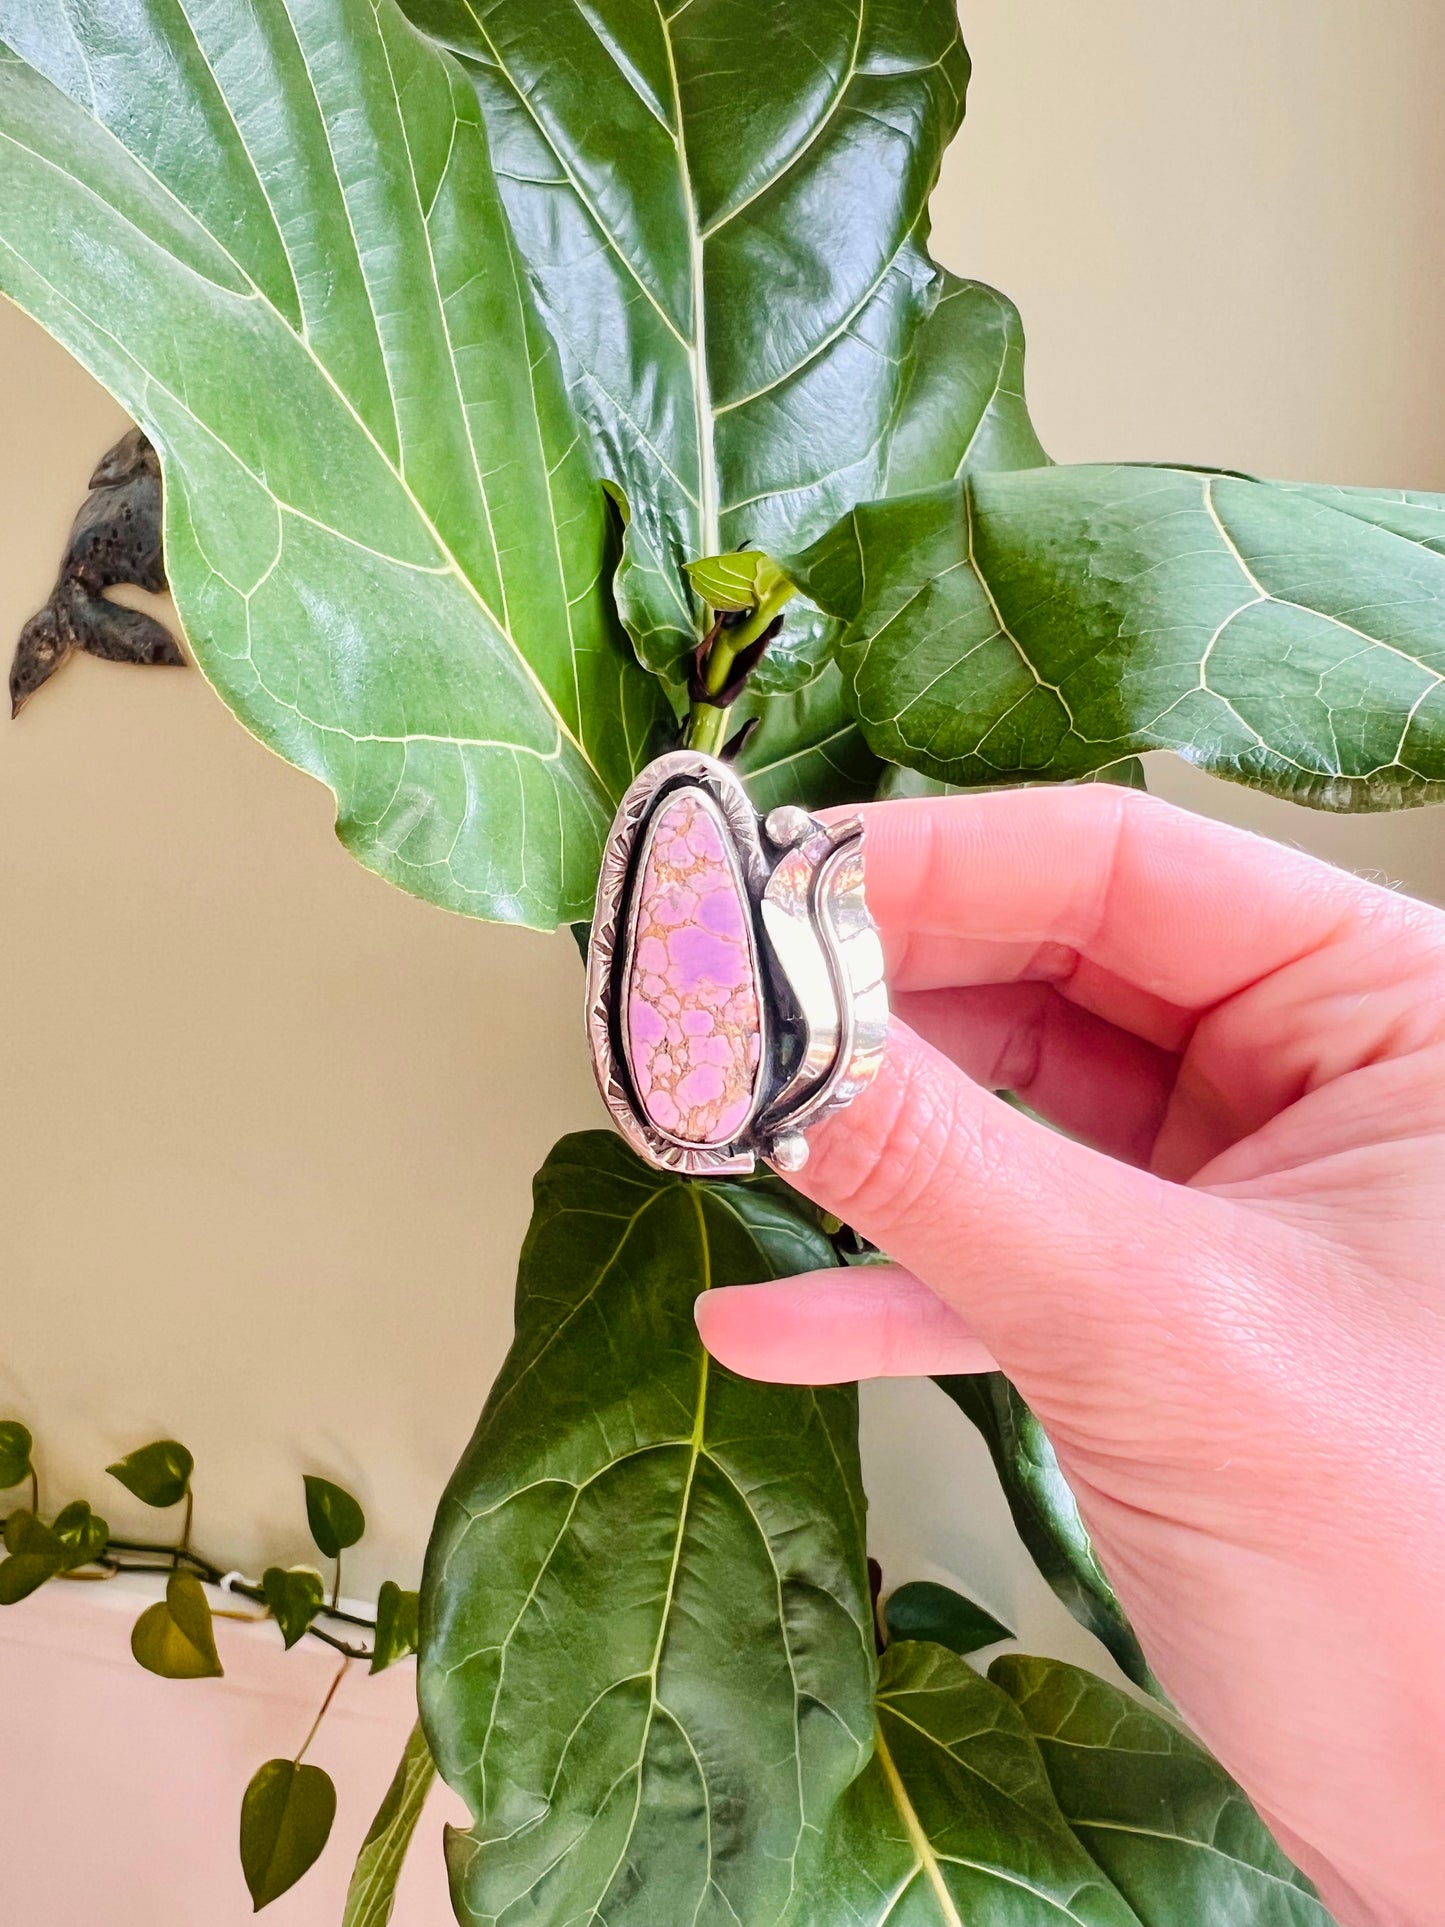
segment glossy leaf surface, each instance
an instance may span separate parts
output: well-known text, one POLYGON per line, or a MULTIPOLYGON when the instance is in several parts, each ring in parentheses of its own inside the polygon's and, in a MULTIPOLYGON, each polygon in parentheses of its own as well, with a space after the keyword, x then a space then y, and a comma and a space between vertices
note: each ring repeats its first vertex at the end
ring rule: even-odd
POLYGON ((536 1179, 534 1216, 520 1262, 515 1345, 440 1510, 424 1582, 421 1705, 440 1771, 466 1797, 476 1824, 449 1840, 454 1905, 462 1922, 606 1920, 613 1927, 696 1921, 699 1927, 773 1927, 807 1872, 816 1826, 867 1756, 873 1661, 853 1389, 811 1390, 742 1382, 709 1362, 698 1341, 691 1308, 700 1288, 790 1274, 834 1262, 813 1212, 775 1183, 693 1183, 648 1170, 611 1134, 587 1133, 562 1140, 536 1179))
POLYGON ((760 722, 736 760, 756 808, 764 812, 779 803, 801 803, 810 808, 866 800, 874 795, 884 766, 867 745, 848 708, 842 678, 836 664, 828 662, 817 677, 795 691, 763 693, 750 688, 732 713, 734 723, 754 715, 760 722))
POLYGON ((1330 1918, 1307 1881, 1281 1852, 1241 1791, 1203 1749, 1166 1717, 1085 1671, 1053 1661, 1008 1654, 994 1661, 988 1676, 1014 1700, 1040 1752, 1055 1796, 1071 1827, 1147 1927, 1173 1927, 1180 1922, 1229 1922, 1231 1927, 1330 1927, 1330 1918))
POLYGON ((884 493, 895 496, 927 488, 975 470, 1016 470, 1048 465, 1029 416, 1024 391, 1024 336, 1018 312, 1012 301, 987 285, 944 272, 939 300, 920 330, 888 456, 884 493))
MULTIPOLYGON (((923 251, 928 194, 963 107, 968 67, 950 0, 699 0, 667 9, 647 0, 407 0, 412 16, 464 55, 485 114, 504 195, 602 473, 624 493, 630 515, 619 599, 643 660, 672 675, 697 636, 699 610, 682 574, 685 561, 753 543, 776 554, 819 535, 853 502, 882 493, 888 436, 913 333, 933 299, 936 273, 923 251)), ((808 623, 792 615, 781 646, 808 649, 808 623)))
POLYGON ((336 1810, 336 1791, 328 1774, 318 1767, 280 1758, 267 1761, 252 1778, 243 1797, 240 1827, 240 1852, 243 1874, 257 1912, 285 1893, 313 1866, 328 1842, 336 1810))
MULTIPOLYGON (((883 476, 883 491, 894 495, 939 483, 974 467, 1028 468, 1048 462, 1029 420, 1023 392, 1023 334, 1016 308, 994 289, 943 272, 939 300, 917 333, 912 366, 900 371, 901 399, 883 476)), ((842 674, 830 660, 813 679, 795 690, 766 658, 756 694, 750 693, 736 714, 760 716, 761 725, 740 756, 739 766, 760 809, 799 800, 813 807, 866 800, 876 795, 916 793, 905 786, 916 773, 882 762, 863 739, 842 674)))
MULTIPOLYGON (((1138 1917, 1074 1835, 1058 1808, 1037 1750, 1013 1702, 956 1656, 932 1644, 906 1643, 889 1647, 881 1659, 875 1752, 868 1766, 837 1804, 827 1829, 820 1878, 796 1903, 787 1927, 1020 1927, 1071 1923, 1073 1927, 1142 1927, 1138 1917)), ((1251 1927, 1247 1915, 1229 1927, 1251 1927)))
POLYGON ((211 1611, 202 1583, 194 1575, 181 1571, 169 1575, 165 1600, 155 1602, 141 1614, 131 1634, 132 1655, 143 1668, 166 1679, 192 1679, 221 1677, 224 1671, 216 1649, 211 1611))
POLYGON ((341 840, 388 879, 451 909, 545 926, 589 913, 600 850, 615 798, 645 755, 662 703, 609 612, 611 521, 502 213, 473 89, 388 0, 258 0, 244 8, 136 0, 124 22, 76 0, 0 0, 0 155, 0 287, 62 341, 144 426, 164 465, 166 571, 199 664, 252 732, 336 791, 341 840))
POLYGON ((1445 559, 1412 526, 1432 515, 1428 499, 1286 489, 1231 475, 1182 469, 1077 466, 968 474, 939 488, 858 508, 788 570, 844 626, 838 649, 850 703, 874 752, 946 782, 968 785, 1079 777, 1128 754, 1165 747, 1214 772, 1322 807, 1369 810, 1445 796, 1445 559))
POLYGON ((24 1425, 14 1420, 0 1421, 0 1490, 7 1490, 28 1479, 31 1473, 32 1435, 24 1425))
POLYGON ((284 1647, 289 1650, 304 1636, 324 1602, 325 1590, 322 1576, 312 1569, 304 1567, 282 1568, 272 1566, 266 1569, 262 1578, 262 1587, 268 1607, 282 1634, 284 1647))
POLYGON ((374 1675, 417 1651, 418 1644, 419 1593, 402 1589, 394 1581, 384 1581, 379 1591, 372 1661, 369 1669, 374 1675))
POLYGON ((775 560, 759 550, 750 549, 701 558, 686 564, 686 576, 707 607, 714 611, 742 612, 759 608, 766 602, 778 607, 792 592, 792 586, 775 560))
POLYGON ((315 1544, 325 1557, 336 1558, 344 1550, 356 1544, 365 1533, 365 1517, 362 1507, 351 1494, 334 1483, 318 1476, 305 1475, 304 1482, 308 1526, 315 1544))
POLYGON ((436 1769, 419 1721, 412 1729, 397 1770, 360 1849, 348 1891, 341 1927, 386 1927, 393 1915, 398 1878, 436 1775, 436 1769))
POLYGON ((936 1382, 980 1431, 988 1447, 1018 1534, 1043 1577, 1073 1616, 1105 1645, 1126 1675, 1148 1690, 1158 1690, 1151 1671, 1098 1559, 1076 1502, 1045 1431, 1020 1395, 1001 1373, 941 1377, 936 1382))
POLYGON ((1331 1927, 1308 1882, 1292 1868, 1224 1771, 1163 1715, 1072 1666, 1010 1654, 995 1661, 987 1680, 936 1644, 890 1645, 881 1662, 875 1751, 867 1767, 837 1804, 828 1824, 820 1881, 797 1896, 787 1927, 1022 1927, 1179 1927, 1228 1922, 1230 1927, 1331 1927))
POLYGON ((109 1537, 109 1528, 106 1520, 95 1513, 87 1501, 77 1500, 71 1502, 58 1513, 52 1523, 51 1530, 56 1538, 66 1549, 69 1565, 73 1569, 90 1562, 104 1549, 109 1537))
POLYGON ((194 1466, 193 1456, 185 1446, 174 1440, 160 1440, 135 1450, 119 1461, 107 1467, 108 1473, 145 1504, 162 1509, 176 1505, 187 1495, 194 1466))
POLYGON ((966 1655, 1003 1640, 1013 1639, 1013 1631, 978 1604, 948 1587, 933 1581, 910 1581, 892 1591, 884 1602, 884 1618, 890 1642, 921 1641, 937 1644, 958 1655, 966 1655))

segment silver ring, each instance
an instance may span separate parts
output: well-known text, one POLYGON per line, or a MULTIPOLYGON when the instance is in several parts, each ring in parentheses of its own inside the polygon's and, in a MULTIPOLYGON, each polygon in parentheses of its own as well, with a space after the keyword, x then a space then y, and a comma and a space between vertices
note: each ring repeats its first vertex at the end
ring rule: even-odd
POLYGON ((760 817, 731 767, 699 752, 680 749, 644 768, 622 799, 606 845, 588 954, 587 1025, 594 1069, 604 1101, 626 1140, 652 1166, 691 1175, 748 1174, 760 1155, 785 1172, 799 1169, 807 1157, 806 1127, 850 1101, 875 1077, 886 1041, 888 1010, 881 944, 864 899, 862 820, 826 826, 800 807, 782 806, 760 817))

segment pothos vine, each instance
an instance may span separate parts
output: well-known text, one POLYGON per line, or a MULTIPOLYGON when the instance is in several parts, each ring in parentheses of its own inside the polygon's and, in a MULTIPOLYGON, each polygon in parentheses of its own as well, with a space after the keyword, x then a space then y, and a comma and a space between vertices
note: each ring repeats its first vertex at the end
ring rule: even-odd
MULTIPOLYGON (((192 1542, 195 1502, 193 1454, 177 1439, 160 1439, 140 1446, 106 1468, 106 1473, 143 1504, 159 1512, 181 1512, 175 1538, 142 1539, 118 1536, 85 1498, 69 1501, 47 1517, 30 1429, 14 1418, 0 1421, 0 1491, 28 1493, 29 1504, 8 1509, 0 1523, 6 1557, 0 1560, 0 1605, 17 1605, 51 1581, 105 1582, 124 1574, 165 1578, 165 1596, 143 1607, 131 1631, 131 1652, 139 1665, 161 1678, 179 1680, 221 1679, 225 1671, 215 1639, 215 1619, 275 1623, 287 1651, 310 1639, 341 1659, 307 1734, 293 1757, 267 1760, 253 1774, 241 1798, 240 1865, 257 1911, 284 1893, 313 1865, 327 1844, 336 1810, 335 1786, 323 1769, 305 1761, 345 1673, 360 1663, 374 1676, 417 1651, 418 1594, 388 1579, 380 1588, 374 1613, 357 1612, 341 1603, 342 1555, 362 1539, 366 1522, 360 1503, 342 1487, 318 1475, 303 1479, 307 1525, 318 1552, 330 1565, 329 1588, 321 1571, 311 1566, 267 1566, 258 1581, 207 1556, 192 1542), (247 1600, 258 1612, 224 1602, 247 1600)), ((347 1927, 360 1927, 370 1916, 348 1906, 347 1927)), ((357 1880, 363 1879, 375 1829, 363 1849, 357 1880)), ((411 1826, 421 1805, 412 1801, 411 1826)))

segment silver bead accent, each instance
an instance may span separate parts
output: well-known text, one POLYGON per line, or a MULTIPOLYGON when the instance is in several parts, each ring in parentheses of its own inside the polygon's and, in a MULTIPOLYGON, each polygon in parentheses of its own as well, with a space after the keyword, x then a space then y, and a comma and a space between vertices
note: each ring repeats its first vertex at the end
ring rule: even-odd
POLYGON ((788 848, 804 841, 819 826, 807 811, 795 805, 784 805, 773 808, 766 816, 764 827, 769 840, 778 848, 788 848))
POLYGON ((797 1173, 806 1163, 809 1156, 809 1147, 805 1138, 800 1133, 783 1133, 774 1139, 768 1158, 775 1169, 786 1174, 797 1173))

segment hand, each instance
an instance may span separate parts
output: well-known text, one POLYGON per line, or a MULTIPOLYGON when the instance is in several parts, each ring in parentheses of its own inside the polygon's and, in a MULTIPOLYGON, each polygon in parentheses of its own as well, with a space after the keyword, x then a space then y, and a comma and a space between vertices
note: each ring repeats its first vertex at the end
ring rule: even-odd
POLYGON ((739 1373, 791 1382, 1003 1368, 1050 1432, 1100 1554, 1157 1674, 1188 1722, 1237 1778, 1343 1922, 1445 1923, 1445 915, 1283 848, 1124 791, 1094 786, 878 805, 868 813, 867 889, 884 941, 897 1016, 877 1083, 814 1130, 798 1188, 885 1250, 898 1264, 707 1293, 697 1315, 708 1350, 739 1373), (1067 1137, 1002 1104, 989 1089, 1010 1089, 1067 1137))

